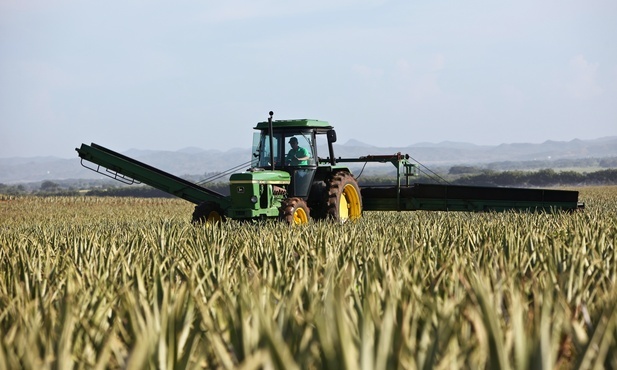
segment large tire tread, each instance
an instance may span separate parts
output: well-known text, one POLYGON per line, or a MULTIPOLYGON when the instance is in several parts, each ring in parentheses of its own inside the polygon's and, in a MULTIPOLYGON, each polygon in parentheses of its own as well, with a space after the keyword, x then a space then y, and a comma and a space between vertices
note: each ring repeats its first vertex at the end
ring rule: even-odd
POLYGON ((296 197, 291 197, 283 200, 282 205, 280 209, 280 220, 290 225, 307 224, 310 220, 310 210, 308 206, 304 200, 296 197))
POLYGON ((214 224, 225 221, 225 215, 223 210, 220 205, 215 202, 207 201, 208 202, 203 202, 196 206, 192 215, 192 221, 194 224, 203 223, 212 223, 214 224))
POLYGON ((353 212, 349 215, 349 219, 354 220, 361 217, 362 209, 362 202, 360 189, 354 177, 348 171, 338 171, 326 180, 326 188, 329 190, 325 193, 326 199, 326 215, 328 219, 339 222, 344 222, 348 220, 341 217, 341 198, 344 197, 343 193, 346 187, 355 192, 358 204, 353 208, 353 212))

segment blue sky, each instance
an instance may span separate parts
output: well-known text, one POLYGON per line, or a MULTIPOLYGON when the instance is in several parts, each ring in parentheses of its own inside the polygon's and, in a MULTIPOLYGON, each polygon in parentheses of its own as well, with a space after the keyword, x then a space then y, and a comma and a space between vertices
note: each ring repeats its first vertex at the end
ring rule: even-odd
POLYGON ((92 141, 119 151, 130 149, 176 150, 191 146, 223 150, 250 147, 254 123, 267 119, 267 111, 274 110, 276 119, 311 118, 329 121, 337 130, 339 143, 354 139, 377 146, 405 146, 420 142, 458 141, 484 145, 552 140, 592 139, 617 134, 617 2, 613 0, 563 1, 460 1, 316 0, 301 3, 276 0, 180 1, 152 1, 0 0, 0 157, 53 156, 75 158, 75 147, 92 141))

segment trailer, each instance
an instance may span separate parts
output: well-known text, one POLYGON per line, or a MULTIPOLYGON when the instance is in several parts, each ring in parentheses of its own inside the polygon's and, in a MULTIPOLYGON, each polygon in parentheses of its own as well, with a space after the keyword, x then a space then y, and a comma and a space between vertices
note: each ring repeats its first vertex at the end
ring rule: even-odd
POLYGON ((578 201, 578 192, 566 190, 468 186, 445 184, 424 184, 411 182, 418 174, 417 164, 411 162, 409 155, 398 153, 391 155, 369 155, 356 158, 336 158, 333 145, 336 141, 336 132, 328 122, 308 119, 286 120, 273 120, 271 111, 268 120, 256 124, 250 168, 245 171, 232 174, 229 181, 229 195, 221 194, 94 143, 76 148, 83 166, 126 184, 143 183, 193 203, 195 207, 192 217, 193 222, 220 222, 228 219, 245 220, 278 219, 291 224, 304 224, 314 220, 330 220, 341 222, 360 218, 364 211, 413 211, 417 210, 482 212, 515 210, 530 211, 574 211, 584 208, 584 204, 578 201), (396 168, 396 179, 394 185, 360 187, 347 164, 355 162, 392 163, 396 168), (327 142, 327 153, 321 158, 318 143, 327 142))

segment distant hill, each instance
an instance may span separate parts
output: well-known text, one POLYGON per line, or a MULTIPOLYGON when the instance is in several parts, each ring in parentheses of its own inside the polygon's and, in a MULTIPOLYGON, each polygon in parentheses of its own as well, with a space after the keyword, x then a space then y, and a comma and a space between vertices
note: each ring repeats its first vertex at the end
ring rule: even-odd
MULTIPOLYGON (((344 144, 334 143, 336 157, 352 158, 372 154, 393 154, 399 152, 409 155, 426 166, 479 165, 495 162, 514 161, 541 161, 549 163, 553 161, 568 159, 617 157, 617 135, 592 140, 548 141, 539 144, 521 143, 504 144, 493 146, 483 146, 466 143, 451 142, 431 143, 418 143, 403 147, 377 147, 351 139, 344 144)), ((207 173, 221 172, 250 161, 251 148, 236 148, 226 151, 208 150, 192 147, 174 151, 162 151, 130 149, 123 154, 178 176, 199 177, 207 173)), ((9 184, 49 180, 88 179, 102 178, 102 176, 80 166, 80 160, 77 156, 71 160, 53 157, 9 158, 0 158, 0 183, 9 184)), ((327 150, 325 146, 317 148, 321 157, 327 157, 327 150)))
POLYGON ((343 146, 350 147, 357 147, 370 148, 374 148, 374 146, 359 141, 354 139, 350 139, 344 144, 343 145, 343 146))
MULTIPOLYGON (((549 141, 538 144, 522 143, 502 144, 494 146, 481 146, 473 144, 453 142, 431 143, 420 143, 401 148, 397 147, 381 148, 372 147, 373 154, 384 154, 400 152, 409 154, 418 161, 428 165, 450 165, 467 164, 472 165, 503 161, 521 161, 569 159, 594 157, 595 158, 612 157, 617 156, 617 136, 589 140, 581 140, 577 139, 565 142, 549 141)), ((366 148, 345 145, 337 147, 337 156, 352 157, 366 154, 366 148)))

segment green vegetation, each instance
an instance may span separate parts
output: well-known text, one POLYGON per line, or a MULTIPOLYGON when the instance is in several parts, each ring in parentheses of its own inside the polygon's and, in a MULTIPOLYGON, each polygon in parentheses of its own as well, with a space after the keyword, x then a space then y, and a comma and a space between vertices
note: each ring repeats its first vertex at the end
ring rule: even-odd
POLYGON ((189 224, 192 205, 182 200, 84 197, 7 197, 0 200, 0 369, 81 368, 246 368, 310 369, 481 368, 514 369, 543 368, 617 368, 617 187, 582 188, 581 199, 587 203, 586 211, 568 214, 412 212, 367 212, 359 222, 342 224, 318 223, 292 229, 280 223, 224 223, 219 226, 189 224))
MULTIPOLYGON (((486 186, 539 187, 564 186, 584 186, 617 185, 617 169, 609 169, 590 172, 568 171, 556 171, 552 169, 544 169, 536 171, 505 171, 501 172, 464 166, 451 167, 448 174, 434 173, 423 173, 419 178, 410 180, 410 182, 434 183, 437 174, 440 178, 437 182, 445 180, 453 184, 463 185, 486 186)), ((389 184, 393 183, 393 175, 388 176, 366 176, 358 179, 360 186, 389 184)))
POLYGON ((591 157, 587 158, 573 158, 569 159, 565 158, 559 159, 535 160, 525 161, 508 161, 492 162, 485 165, 467 166, 461 165, 450 167, 450 173, 477 173, 486 170, 492 171, 535 170, 547 169, 547 168, 564 170, 571 169, 576 169, 580 172, 594 172, 590 169, 606 169, 617 168, 617 157, 591 157))
POLYGON ((499 186, 530 186, 534 187, 551 186, 581 186, 598 185, 617 184, 617 169, 610 169, 597 171, 589 173, 584 173, 573 171, 556 171, 552 169, 546 169, 532 172, 526 171, 506 171, 502 172, 484 171, 478 174, 462 176, 454 181, 454 183, 468 185, 499 186))
MULTIPOLYGON (((39 183, 33 183, 9 185, 0 183, 0 194, 4 194, 12 196, 25 196, 29 195, 44 196, 79 196, 112 197, 169 198, 175 197, 146 185, 137 184, 133 185, 125 185, 113 180, 72 180, 54 181, 46 180, 39 183)), ((225 194, 229 194, 229 187, 228 182, 213 182, 205 185, 211 190, 225 194)))

